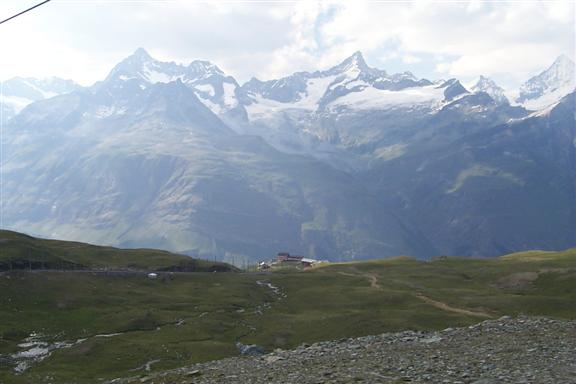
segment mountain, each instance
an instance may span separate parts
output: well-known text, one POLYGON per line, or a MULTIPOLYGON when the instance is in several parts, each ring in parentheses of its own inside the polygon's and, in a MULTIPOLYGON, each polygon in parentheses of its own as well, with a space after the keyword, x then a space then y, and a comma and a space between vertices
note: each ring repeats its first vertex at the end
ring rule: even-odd
POLYGON ((417 223, 430 244, 434 244, 436 254, 469 254, 479 256, 503 254, 511 250, 527 249, 533 246, 544 249, 557 249, 576 243, 576 122, 574 118, 575 94, 571 93, 551 109, 489 126, 482 124, 475 129, 472 122, 442 127, 419 143, 413 142, 411 151, 376 166, 365 173, 365 180, 373 185, 373 192, 390 199, 390 205, 396 207, 395 214, 409 222, 417 223), (469 134, 458 135, 451 141, 452 130, 469 129, 469 134))
POLYGON ((351 176, 313 158, 285 154, 277 151, 259 137, 239 135, 229 128, 196 96, 195 91, 179 78, 169 83, 146 83, 140 78, 123 80, 120 76, 128 76, 115 68, 105 81, 90 89, 36 102, 17 115, 6 128, 3 136, 6 162, 2 164, 4 201, 3 210, 5 223, 11 228, 27 228, 31 233, 129 247, 158 247, 205 257, 213 257, 240 262, 268 257, 279 250, 288 250, 331 259, 369 258, 371 254, 394 255, 408 248, 412 254, 424 255, 424 247, 399 219, 392 215, 351 176))
POLYGON ((330 69, 298 73, 276 80, 251 80, 241 86, 210 62, 194 61, 187 65, 159 62, 140 48, 113 68, 106 78, 92 87, 34 102, 7 123, 2 139, 3 221, 10 228, 48 236, 129 247, 151 247, 242 263, 267 258, 281 250, 323 259, 348 260, 408 254, 424 258, 442 254, 491 256, 518 250, 568 248, 576 244, 576 182, 574 94, 536 113, 498 100, 499 87, 486 78, 469 91, 456 79, 433 82, 406 72, 394 74, 368 66, 359 51, 330 69))
POLYGON ((501 87, 496 84, 492 79, 485 77, 481 75, 475 84, 471 87, 471 91, 476 93, 481 92, 485 92, 499 104, 505 105, 510 103, 505 95, 505 90, 501 87))
POLYGON ((354 128, 357 122, 366 120, 369 115, 378 114, 379 123, 388 124, 397 129, 404 125, 410 125, 420 118, 440 109, 447 104, 468 93, 456 79, 437 84, 425 79, 418 79, 409 72, 389 75, 385 71, 368 67, 361 53, 357 52, 329 70, 312 72, 300 72, 281 79, 263 82, 253 79, 241 87, 239 92, 246 117, 244 121, 237 120, 232 124, 237 131, 261 136, 276 148, 282 151, 313 156, 344 169, 361 167, 365 162, 353 153, 344 155, 340 152, 373 142, 374 136, 383 134, 387 129, 381 126, 373 130, 370 123, 361 130, 354 128), (395 116, 383 121, 382 114, 395 116), (358 118, 358 113, 364 117, 358 118), (346 124, 339 123, 346 120, 346 124))
POLYGON ((2 108, 5 121, 11 118, 18 113, 25 107, 31 103, 58 95, 72 92, 80 89, 81 87, 72 81, 54 77, 44 79, 15 77, 2 82, 2 108))
MULTIPOLYGON (((365 100, 371 97, 369 93, 371 89, 382 90, 382 94, 401 91, 407 88, 433 86, 432 82, 425 80, 419 80, 409 72, 389 75, 384 71, 369 67, 360 52, 356 52, 341 63, 327 70, 312 73, 306 72, 300 72, 284 78, 264 82, 253 79, 241 87, 240 92, 244 97, 249 119, 253 122, 264 116, 281 113, 287 110, 297 109, 308 111, 324 111, 342 105, 346 105, 348 101, 345 96, 358 93, 355 98, 350 97, 350 102, 365 100)), ((425 95, 419 99, 418 95, 414 95, 414 102, 418 103, 423 99, 435 98, 431 95, 425 95)), ((412 101, 408 97, 403 101, 408 102, 412 101)))
POLYGON ((298 108, 310 110, 321 110, 333 101, 350 93, 359 92, 372 87, 383 90, 399 90, 414 86, 432 85, 432 83, 426 80, 419 81, 409 72, 389 76, 386 72, 368 66, 360 52, 357 52, 338 65, 328 70, 311 73, 307 72, 301 72, 284 78, 264 82, 254 79, 242 86, 241 91, 248 100, 246 104, 250 105, 265 104, 265 99, 283 104, 275 104, 279 108, 298 108))
POLYGON ((516 101, 528 109, 535 110, 542 109, 557 102, 562 97, 574 91, 576 84, 575 63, 564 55, 560 55, 549 68, 537 75, 531 78, 520 87, 519 95, 516 101))
POLYGON ((183 65, 172 62, 162 62, 154 59, 143 48, 139 48, 131 55, 115 66, 104 81, 95 86, 99 89, 109 89, 129 87, 133 88, 138 87, 144 89, 152 84, 173 82, 178 80, 193 90, 201 101, 215 113, 223 115, 233 112, 238 105, 235 94, 238 85, 235 79, 227 75, 215 65, 207 61, 196 60, 187 65, 183 65))

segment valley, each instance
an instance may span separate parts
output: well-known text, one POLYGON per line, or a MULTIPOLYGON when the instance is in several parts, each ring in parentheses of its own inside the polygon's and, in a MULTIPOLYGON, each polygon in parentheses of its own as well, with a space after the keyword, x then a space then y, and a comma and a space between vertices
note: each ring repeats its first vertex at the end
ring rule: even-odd
POLYGON ((0 39, 3 48, 0 77, 0 384, 576 384, 576 5, 575 1, 413 0, 340 1, 336 0, 176 1, 152 0, 97 1, 5 0, 0 3, 0 39))
POLYGON ((303 270, 280 270, 273 272, 200 272, 180 273, 158 272, 158 279, 149 279, 146 272, 120 274, 83 271, 40 271, 14 270, 0 272, 0 382, 93 383, 124 377, 145 377, 154 373, 212 360, 240 355, 235 343, 258 345, 268 352, 278 349, 291 349, 307 343, 401 331, 433 331, 470 325, 507 315, 547 316, 560 319, 576 319, 576 250, 560 252, 535 251, 490 259, 443 257, 424 262, 408 257, 349 263, 332 263, 303 270))

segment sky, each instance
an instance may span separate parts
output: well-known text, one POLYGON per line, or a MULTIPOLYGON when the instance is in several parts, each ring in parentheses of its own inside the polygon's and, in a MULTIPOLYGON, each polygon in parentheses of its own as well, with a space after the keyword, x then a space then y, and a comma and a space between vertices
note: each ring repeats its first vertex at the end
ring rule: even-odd
MULTIPOLYGON (((419 77, 433 80, 456 77, 468 83, 480 75, 489 76, 508 89, 513 89, 551 64, 562 53, 575 60, 575 1, 270 1, 116 0, 53 0, 33 11, 0 26, 0 79, 22 76, 44 77, 55 76, 72 79, 83 85, 89 85, 104 78, 113 66, 138 48, 143 46, 155 59, 185 63, 197 59, 210 60, 241 83, 255 77, 264 80, 282 77, 297 71, 325 69, 337 64, 356 51, 361 51, 369 65, 394 73, 409 70, 419 77)), ((0 18, 5 18, 35 4, 41 0, 1 0, 0 18)))

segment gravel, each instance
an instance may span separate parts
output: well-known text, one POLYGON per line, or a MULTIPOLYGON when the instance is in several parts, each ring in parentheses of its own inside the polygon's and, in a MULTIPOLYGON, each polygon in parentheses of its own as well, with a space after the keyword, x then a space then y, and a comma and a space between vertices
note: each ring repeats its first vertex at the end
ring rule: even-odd
POLYGON ((278 350, 260 357, 238 357, 208 362, 144 377, 116 380, 112 383, 267 383, 313 384, 328 383, 450 383, 454 384, 547 383, 576 384, 576 321, 556 320, 547 318, 522 316, 517 318, 505 317, 495 320, 487 320, 469 327, 432 332, 419 332, 409 331, 303 345, 293 350, 278 350))

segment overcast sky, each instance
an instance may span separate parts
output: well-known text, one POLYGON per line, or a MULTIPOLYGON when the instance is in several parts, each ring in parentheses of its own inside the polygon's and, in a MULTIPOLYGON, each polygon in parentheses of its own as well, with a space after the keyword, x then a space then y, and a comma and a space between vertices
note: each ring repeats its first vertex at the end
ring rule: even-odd
MULTIPOLYGON (((208 59, 242 83, 253 76, 264 80, 279 77, 296 71, 322 69, 336 64, 357 50, 362 51, 368 64, 392 72, 411 70, 416 76, 432 79, 457 77, 467 82, 481 74, 490 76, 507 88, 513 88, 551 64, 558 55, 564 54, 575 60, 575 2, 570 0, 558 1, 366 1, 212 1, 208 2, 159 0, 53 0, 48 4, 0 26, 0 80, 19 75, 41 77, 56 75, 88 85, 104 77, 115 64, 139 47, 143 47, 155 58, 168 61, 188 62, 194 59, 208 59)), ((1 0, 0 15, 2 19, 38 2, 40 0, 1 0)))

